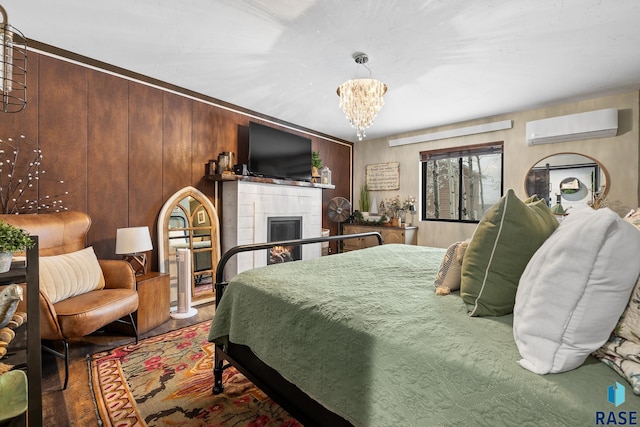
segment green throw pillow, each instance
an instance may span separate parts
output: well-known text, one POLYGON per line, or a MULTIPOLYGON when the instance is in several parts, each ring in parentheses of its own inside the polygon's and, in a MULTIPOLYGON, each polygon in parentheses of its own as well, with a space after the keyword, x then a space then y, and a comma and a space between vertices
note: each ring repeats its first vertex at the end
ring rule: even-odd
POLYGON ((558 226, 558 222, 543 199, 528 204, 520 200, 511 188, 501 199, 485 213, 474 233, 463 258, 460 294, 471 316, 498 316, 511 313, 513 310, 518 282, 530 258, 558 226))

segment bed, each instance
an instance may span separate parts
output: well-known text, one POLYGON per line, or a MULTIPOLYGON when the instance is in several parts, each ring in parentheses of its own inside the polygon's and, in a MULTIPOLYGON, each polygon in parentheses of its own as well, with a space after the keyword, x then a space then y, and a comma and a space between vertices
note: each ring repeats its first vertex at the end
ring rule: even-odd
MULTIPOLYGON (((447 249, 405 245, 382 245, 376 247, 309 260, 272 265, 240 273, 227 284, 218 279, 216 312, 208 339, 216 344, 214 393, 222 392, 221 371, 228 360, 305 425, 346 425, 369 426, 412 425, 595 425, 598 419, 635 413, 636 421, 640 398, 627 389, 625 402, 616 407, 609 402, 609 389, 626 381, 612 369, 590 355, 579 368, 560 373, 538 375, 520 366, 521 355, 514 339, 513 314, 484 317, 471 317, 457 290, 446 296, 435 295, 434 280, 442 264, 447 249)), ((326 238, 308 240, 313 244, 326 238)))

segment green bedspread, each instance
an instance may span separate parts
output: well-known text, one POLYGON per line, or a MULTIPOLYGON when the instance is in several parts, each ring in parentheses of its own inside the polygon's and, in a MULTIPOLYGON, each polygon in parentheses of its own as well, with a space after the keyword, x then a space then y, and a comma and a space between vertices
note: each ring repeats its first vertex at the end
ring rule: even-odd
POLYGON ((562 374, 536 375, 519 366, 520 357, 512 333, 512 317, 483 318, 469 317, 459 295, 435 296, 433 281, 446 250, 404 245, 385 245, 312 260, 279 264, 241 273, 231 281, 216 312, 209 337, 211 341, 230 339, 233 343, 248 345, 258 357, 323 405, 358 426, 514 425, 523 426, 588 426, 596 424, 596 411, 639 411, 640 400, 627 386, 626 403, 616 408, 607 401, 607 388, 617 381, 626 386, 625 381, 607 366, 590 357, 581 368, 562 374))

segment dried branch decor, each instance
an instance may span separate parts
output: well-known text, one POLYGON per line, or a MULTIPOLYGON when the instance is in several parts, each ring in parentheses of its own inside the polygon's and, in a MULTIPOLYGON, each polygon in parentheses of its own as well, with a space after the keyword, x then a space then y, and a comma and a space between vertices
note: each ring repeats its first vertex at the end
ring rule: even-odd
MULTIPOLYGON (((20 135, 17 142, 12 138, 0 139, 0 209, 3 214, 35 213, 46 212, 59 212, 67 209, 64 205, 62 197, 69 193, 65 190, 57 194, 40 196, 39 182, 45 173, 40 167, 43 156, 41 150, 34 144, 30 143, 24 135, 20 135)), ((61 180, 54 180, 61 185, 65 183, 61 180)))

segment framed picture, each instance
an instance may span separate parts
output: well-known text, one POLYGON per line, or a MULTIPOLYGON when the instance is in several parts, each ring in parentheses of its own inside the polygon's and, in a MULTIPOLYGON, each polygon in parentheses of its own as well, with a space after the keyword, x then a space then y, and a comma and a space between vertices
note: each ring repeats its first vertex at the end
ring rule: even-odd
POLYGON ((400 162, 389 162, 387 163, 382 163, 370 164, 365 166, 365 181, 369 190, 371 191, 384 190, 400 190, 400 182, 399 178, 400 174, 400 162))
POLYGON ((205 214, 204 210, 201 209, 197 214, 197 218, 198 224, 204 224, 205 222, 205 214))

